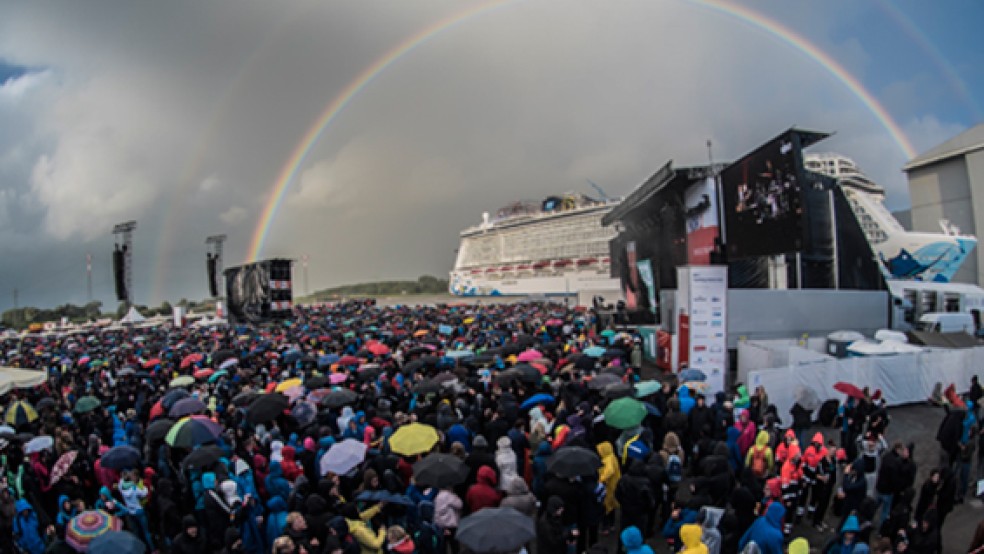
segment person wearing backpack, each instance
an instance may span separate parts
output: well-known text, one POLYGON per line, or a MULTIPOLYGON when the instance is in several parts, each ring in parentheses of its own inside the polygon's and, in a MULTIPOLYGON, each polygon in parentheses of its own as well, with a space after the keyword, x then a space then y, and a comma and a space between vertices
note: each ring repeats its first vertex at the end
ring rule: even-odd
POLYGON ((620 531, 632 526, 642 529, 647 529, 647 518, 652 512, 655 506, 655 495, 650 487, 645 464, 637 460, 631 460, 627 473, 621 477, 615 491, 615 498, 621 507, 620 531))
POLYGON ((758 434, 754 445, 748 451, 745 458, 745 467, 748 467, 758 479, 763 479, 773 472, 774 460, 773 452, 769 444, 770 437, 768 431, 762 430, 758 434))

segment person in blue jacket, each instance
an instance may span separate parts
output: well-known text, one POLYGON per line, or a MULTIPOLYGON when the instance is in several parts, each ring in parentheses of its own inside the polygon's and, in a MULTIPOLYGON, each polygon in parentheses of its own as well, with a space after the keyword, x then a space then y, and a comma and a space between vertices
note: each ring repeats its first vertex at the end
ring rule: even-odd
POLYGON ((860 540, 860 528, 857 516, 852 515, 847 517, 838 536, 829 542, 822 552, 825 554, 866 554, 870 551, 868 545, 860 540))
POLYGON ((741 471, 744 467, 744 462, 738 442, 741 432, 737 427, 729 426, 726 432, 728 452, 728 463, 735 475, 740 475, 741 471))
POLYGON ((291 492, 291 488, 290 484, 283 474, 282 465, 278 462, 272 462, 269 467, 269 472, 265 482, 266 491, 270 497, 277 496, 281 497, 285 502, 289 499, 291 492))
POLYGON ((59 510, 55 520, 57 532, 59 537, 64 537, 66 529, 71 519, 79 514, 79 510, 67 495, 61 495, 58 500, 58 506, 59 510))
POLYGON ((689 388, 685 385, 681 385, 677 392, 680 403, 681 412, 685 415, 689 415, 690 410, 694 407, 696 403, 695 399, 691 396, 689 388))
POLYGON ((662 535, 667 542, 672 552, 679 552, 684 546, 680 536, 680 530, 684 525, 698 522, 697 521, 698 512, 688 508, 674 501, 672 507, 670 515, 665 524, 662 531, 662 535))
POLYGON ((286 526, 286 521, 288 513, 288 509, 286 501, 278 496, 272 496, 266 503, 268 511, 266 526, 266 538, 267 552, 271 551, 274 540, 282 534, 286 526))
POLYGON ((45 543, 40 531, 38 517, 30 503, 24 499, 20 499, 15 502, 16 514, 12 525, 14 539, 18 547, 29 554, 43 554, 45 547, 45 543))
POLYGON ((653 554, 652 548, 644 542, 642 534, 638 528, 634 526, 629 526, 622 531, 620 537, 627 554, 653 554))
POLYGON ((785 509, 781 503, 773 502, 768 508, 765 514, 759 517, 746 532, 740 541, 739 548, 743 550, 749 542, 755 542, 762 554, 784 554, 784 537, 782 529, 782 522, 785 515, 785 509))

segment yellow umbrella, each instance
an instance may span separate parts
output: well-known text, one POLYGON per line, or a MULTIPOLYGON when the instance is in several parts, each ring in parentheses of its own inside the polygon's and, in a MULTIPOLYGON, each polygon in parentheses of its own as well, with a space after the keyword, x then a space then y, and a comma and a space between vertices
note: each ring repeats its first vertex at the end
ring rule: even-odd
POLYGON ((435 428, 429 425, 418 423, 412 423, 397 429, 389 439, 389 443, 391 450, 395 453, 406 456, 410 456, 427 452, 438 442, 439 436, 435 428))
POLYGON ((4 420, 10 425, 15 426, 30 423, 38 419, 38 414, 34 407, 24 400, 18 400, 10 405, 7 409, 4 420))
POLYGON ((284 381, 278 384, 275 389, 276 392, 283 392, 291 388, 302 385, 302 380, 299 378, 293 378, 284 381))
POLYGON ((473 323, 474 323, 475 319, 472 317, 470 317, 465 319, 464 318, 463 322, 465 325, 469 325, 473 323))
POLYGON ((414 332, 413 336, 418 338, 421 337, 425 336, 429 334, 429 331, 425 329, 421 329, 414 332))

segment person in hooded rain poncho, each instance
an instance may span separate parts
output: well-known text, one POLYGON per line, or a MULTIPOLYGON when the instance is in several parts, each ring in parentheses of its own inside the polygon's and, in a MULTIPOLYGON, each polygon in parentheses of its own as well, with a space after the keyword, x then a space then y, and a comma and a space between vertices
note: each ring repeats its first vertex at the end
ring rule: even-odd
POLYGON ((680 534, 683 547, 680 554, 708 554, 708 547, 702 541, 702 527, 698 524, 686 524, 681 527, 680 534))
POLYGON ((869 550, 868 545, 859 539, 860 529, 857 517, 853 515, 846 517, 845 522, 840 531, 839 535, 830 541, 823 550, 823 554, 868 554, 869 550))
POLYGON ((739 548, 744 549, 749 542, 754 542, 762 554, 783 554, 784 538, 782 527, 783 523, 783 518, 786 514, 785 508, 778 502, 773 502, 768 508, 765 514, 757 518, 742 538, 739 544, 739 548))
POLYGON ((42 554, 45 548, 45 544, 40 530, 38 517, 33 507, 29 502, 23 499, 18 499, 15 504, 17 512, 13 522, 13 534, 16 545, 25 552, 29 554, 42 554))
POLYGON ((702 534, 701 541, 706 546, 708 554, 721 554, 722 538, 722 534, 718 527, 724 514, 724 510, 720 508, 710 507, 705 506, 700 509, 698 513, 697 522, 702 526, 702 534))
POLYGON ((641 531, 636 526, 629 526, 622 531, 620 535, 621 542, 624 547, 627 554, 653 554, 652 548, 644 542, 641 531))

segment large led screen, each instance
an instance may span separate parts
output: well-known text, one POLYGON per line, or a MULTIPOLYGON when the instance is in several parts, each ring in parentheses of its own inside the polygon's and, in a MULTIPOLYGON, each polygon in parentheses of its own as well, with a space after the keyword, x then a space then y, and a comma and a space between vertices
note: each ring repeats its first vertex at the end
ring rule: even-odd
POLYGON ((731 259, 780 254, 799 250, 802 244, 802 217, 799 162, 799 153, 791 134, 787 133, 763 146, 727 168, 721 173, 722 193, 724 198, 727 250, 731 259))

